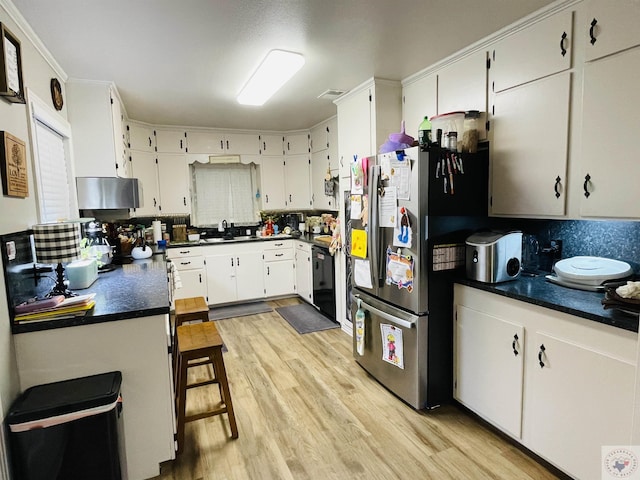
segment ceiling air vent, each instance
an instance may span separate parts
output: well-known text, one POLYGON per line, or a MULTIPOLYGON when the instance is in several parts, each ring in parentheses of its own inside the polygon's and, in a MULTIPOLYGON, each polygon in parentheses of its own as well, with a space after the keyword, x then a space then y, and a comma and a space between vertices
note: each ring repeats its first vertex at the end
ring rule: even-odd
POLYGON ((316 98, 319 98, 333 100, 339 97, 343 94, 345 93, 345 91, 336 89, 328 89, 322 93, 316 98))

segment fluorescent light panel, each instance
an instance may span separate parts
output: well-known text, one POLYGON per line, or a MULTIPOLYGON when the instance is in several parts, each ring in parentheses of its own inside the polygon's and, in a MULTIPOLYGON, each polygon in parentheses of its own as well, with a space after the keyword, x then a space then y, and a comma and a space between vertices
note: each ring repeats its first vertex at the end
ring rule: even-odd
POLYGON ((279 50, 271 50, 251 77, 238 96, 237 100, 240 104, 258 106, 262 105, 274 94, 304 65, 305 61, 303 56, 296 53, 279 50))

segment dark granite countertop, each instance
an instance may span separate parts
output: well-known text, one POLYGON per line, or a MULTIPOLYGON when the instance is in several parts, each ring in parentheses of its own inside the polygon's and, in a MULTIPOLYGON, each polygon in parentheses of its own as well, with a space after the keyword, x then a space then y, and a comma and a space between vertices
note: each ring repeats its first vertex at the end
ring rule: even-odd
POLYGON ((328 248, 329 244, 318 240, 318 237, 327 237, 327 235, 319 234, 305 234, 300 237, 296 238, 290 235, 284 234, 264 237, 240 236, 228 240, 220 238, 210 239, 209 241, 202 239, 198 241, 188 242, 170 243, 166 248, 168 249, 186 247, 184 246, 193 247, 230 244, 235 243, 262 242, 293 239, 291 240, 298 240, 322 247, 328 248))
POLYGON ((604 297, 604 292, 593 292, 580 290, 557 285, 545 279, 544 275, 536 276, 522 276, 515 280, 497 284, 487 284, 463 278, 457 278, 456 282, 486 291, 536 305, 548 308, 634 332, 639 332, 639 316, 627 314, 616 309, 604 309, 601 301, 604 297))
POLYGON ((73 290, 79 295, 95 293, 96 306, 83 317, 48 321, 32 321, 12 325, 12 333, 21 333, 120 320, 163 314, 168 314, 170 310, 167 269, 164 256, 159 252, 147 259, 139 260, 134 260, 130 263, 122 265, 115 265, 115 270, 99 273, 98 278, 89 288, 81 290, 73 290))

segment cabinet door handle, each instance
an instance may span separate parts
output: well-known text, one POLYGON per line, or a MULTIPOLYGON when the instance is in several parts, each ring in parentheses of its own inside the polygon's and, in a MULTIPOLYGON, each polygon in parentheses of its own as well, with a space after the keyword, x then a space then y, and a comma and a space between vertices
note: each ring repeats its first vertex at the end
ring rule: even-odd
POLYGON ((234 265, 234 260, 232 256, 231 258, 231 262, 232 268, 234 265))
POLYGON ((293 195, 289 194, 289 201, 291 204, 292 200, 292 196, 293 195))
POLYGON ((221 150, 224 150, 224 144, 222 139, 220 142, 221 150))
POLYGON ((512 349, 515 357, 516 356, 520 353, 516 350, 517 342, 519 338, 517 334, 514 334, 512 345, 512 349))
POLYGON ((271 267, 267 266, 267 274, 269 277, 270 273, 270 268, 271 267))
POLYGON ((290 151, 290 142, 287 142, 287 150, 290 151))
POLYGON ((239 266, 240 266, 239 257, 236 257, 236 265, 239 266))
POLYGON ((266 152, 266 142, 263 142, 263 151, 266 152))
POLYGON ((180 148, 182 151, 183 147, 183 142, 184 141, 180 140, 180 148))
POLYGON ((151 137, 148 137, 149 143, 149 147, 153 146, 152 145, 152 141, 151 137))
POLYGON ((561 179, 558 175, 555 180, 554 189, 556 198, 559 198, 561 194, 560 193, 559 188, 560 190, 560 185, 561 179))
POLYGON ((154 207, 158 206, 157 205, 157 203, 155 198, 153 199, 154 207))
POLYGON ((565 47, 567 36, 566 32, 563 32, 560 42, 561 55, 564 56, 566 55, 567 51, 567 50, 565 47))
POLYGON ((185 207, 186 205, 186 197, 183 197, 183 201, 185 207))
POLYGON ((280 257, 284 255, 281 253, 276 253, 275 255, 276 257, 280 257))
POLYGON ((591 22, 589 32, 590 38, 590 42, 593 46, 596 43, 597 39, 595 36, 595 28, 597 24, 597 19, 594 18, 591 22))
POLYGON ((202 274, 199 274, 199 283, 202 283, 202 274))
POLYGON ((589 174, 587 173, 585 177, 584 183, 583 185, 584 195, 587 199, 590 195, 590 193, 588 189, 588 185, 590 182, 591 178, 589 174))
POLYGON ((265 203, 269 203, 269 198, 268 194, 265 194, 265 203))
POLYGON ((188 251, 181 251, 178 253, 183 254, 189 254, 190 252, 190 250, 186 250, 188 251))
POLYGON ((181 265, 189 265, 192 263, 189 261, 185 262, 180 262, 181 265))
POLYGON ((545 367, 545 364, 542 358, 546 350, 544 344, 541 344, 539 348, 538 359, 540 367, 543 368, 545 367))
POLYGON ((226 144, 227 150, 229 150, 229 142, 227 139, 226 144))

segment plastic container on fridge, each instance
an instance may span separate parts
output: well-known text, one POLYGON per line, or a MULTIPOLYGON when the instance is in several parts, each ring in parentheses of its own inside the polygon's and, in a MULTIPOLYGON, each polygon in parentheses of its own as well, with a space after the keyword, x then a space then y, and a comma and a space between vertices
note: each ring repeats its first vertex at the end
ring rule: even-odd
POLYGON ((124 440, 121 434, 122 420, 120 389, 122 378, 121 371, 107 373, 35 386, 28 389, 14 402, 7 416, 13 468, 17 478, 28 480, 60 479, 71 480, 89 479, 96 480, 121 480, 126 467, 124 456, 124 440))
POLYGON ((432 138, 437 138, 437 131, 442 130, 442 148, 448 148, 448 145, 444 144, 448 133, 452 132, 456 132, 459 139, 463 130, 465 115, 465 111, 458 111, 441 114, 431 117, 430 119, 432 126, 432 138))

